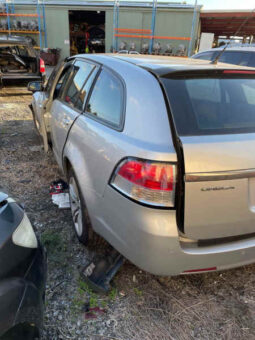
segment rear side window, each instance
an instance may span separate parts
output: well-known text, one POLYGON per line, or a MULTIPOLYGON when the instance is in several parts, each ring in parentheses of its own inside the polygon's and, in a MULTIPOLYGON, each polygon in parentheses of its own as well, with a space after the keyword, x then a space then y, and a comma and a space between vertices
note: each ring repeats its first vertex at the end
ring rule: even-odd
POLYGON ((172 113, 176 126, 178 134, 182 136, 209 135, 244 133, 255 132, 255 79, 249 78, 232 78, 228 77, 218 78, 207 78, 172 79, 161 78, 169 99, 172 113))
POLYGON ((115 127, 121 127, 122 119, 124 91, 122 83, 119 78, 109 71, 105 69, 103 69, 100 74, 93 89, 92 93, 86 106, 86 112, 95 118, 103 121, 115 127))
POLYGON ((247 66, 254 67, 255 67, 255 52, 250 52, 250 53, 249 65, 247 66))
POLYGON ((237 65, 248 66, 249 61, 250 57, 250 54, 246 52, 241 52, 236 51, 228 52, 225 51, 221 56, 219 59, 220 62, 232 64, 237 65))
POLYGON ((76 61, 73 68, 73 73, 66 86, 64 91, 64 95, 63 97, 64 101, 70 105, 79 109, 81 109, 80 105, 79 104, 84 98, 78 98, 83 95, 83 91, 82 93, 81 90, 84 84, 93 70, 94 66, 93 64, 81 61, 76 61), (78 107, 77 108, 76 104, 78 100, 78 107))
POLYGON ((209 60, 213 60, 214 52, 210 52, 206 53, 202 53, 194 56, 192 57, 196 59, 209 60))

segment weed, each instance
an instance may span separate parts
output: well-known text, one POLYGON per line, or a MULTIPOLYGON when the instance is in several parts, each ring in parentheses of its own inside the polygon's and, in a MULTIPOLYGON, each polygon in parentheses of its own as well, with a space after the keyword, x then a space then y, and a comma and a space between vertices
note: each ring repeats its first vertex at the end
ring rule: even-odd
POLYGON ((138 296, 142 296, 143 292, 139 289, 135 287, 134 289, 133 289, 135 294, 138 296))
POLYGON ((61 251, 63 248, 63 246, 61 238, 59 234, 54 231, 50 230, 49 231, 45 231, 41 236, 41 240, 42 244, 46 247, 49 252, 57 251, 61 251))
POLYGON ((46 247, 49 259, 53 261, 54 262, 60 263, 64 266, 67 265, 66 258, 65 254, 67 249, 65 244, 62 239, 61 235, 55 231, 51 230, 46 230, 41 236, 41 240, 42 244, 46 247))
POLYGON ((112 301, 116 299, 117 296, 117 292, 118 293, 116 288, 112 288, 112 289, 109 294, 110 301, 111 299, 112 301))

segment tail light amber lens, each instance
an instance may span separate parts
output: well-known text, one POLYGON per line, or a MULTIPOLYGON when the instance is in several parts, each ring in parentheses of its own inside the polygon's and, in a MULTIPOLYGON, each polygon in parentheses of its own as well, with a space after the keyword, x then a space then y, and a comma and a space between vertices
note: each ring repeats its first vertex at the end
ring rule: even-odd
POLYGON ((126 159, 118 166, 111 180, 111 185, 116 189, 128 197, 141 203, 161 207, 174 207, 175 203, 176 173, 176 166, 173 164, 161 162, 156 162, 144 160, 130 159, 126 159))

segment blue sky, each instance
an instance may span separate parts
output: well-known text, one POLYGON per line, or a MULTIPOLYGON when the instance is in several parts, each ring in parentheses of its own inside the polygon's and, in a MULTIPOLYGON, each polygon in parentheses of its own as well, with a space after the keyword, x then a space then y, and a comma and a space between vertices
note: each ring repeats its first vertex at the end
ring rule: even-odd
MULTIPOLYGON (((241 0, 243 1, 237 0, 198 0, 198 4, 204 5, 203 9, 229 9, 227 10, 236 9, 253 9, 255 6, 255 1, 253 0, 241 0)), ((190 4, 194 4, 196 0, 188 0, 187 3, 190 4)))

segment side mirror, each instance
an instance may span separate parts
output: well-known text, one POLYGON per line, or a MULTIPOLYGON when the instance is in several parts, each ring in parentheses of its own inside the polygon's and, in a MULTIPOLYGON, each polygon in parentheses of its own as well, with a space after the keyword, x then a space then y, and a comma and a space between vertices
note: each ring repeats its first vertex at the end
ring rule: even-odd
POLYGON ((28 91, 30 91, 34 93, 35 92, 44 90, 43 89, 43 83, 40 81, 36 81, 34 82, 29 82, 27 87, 28 91))

